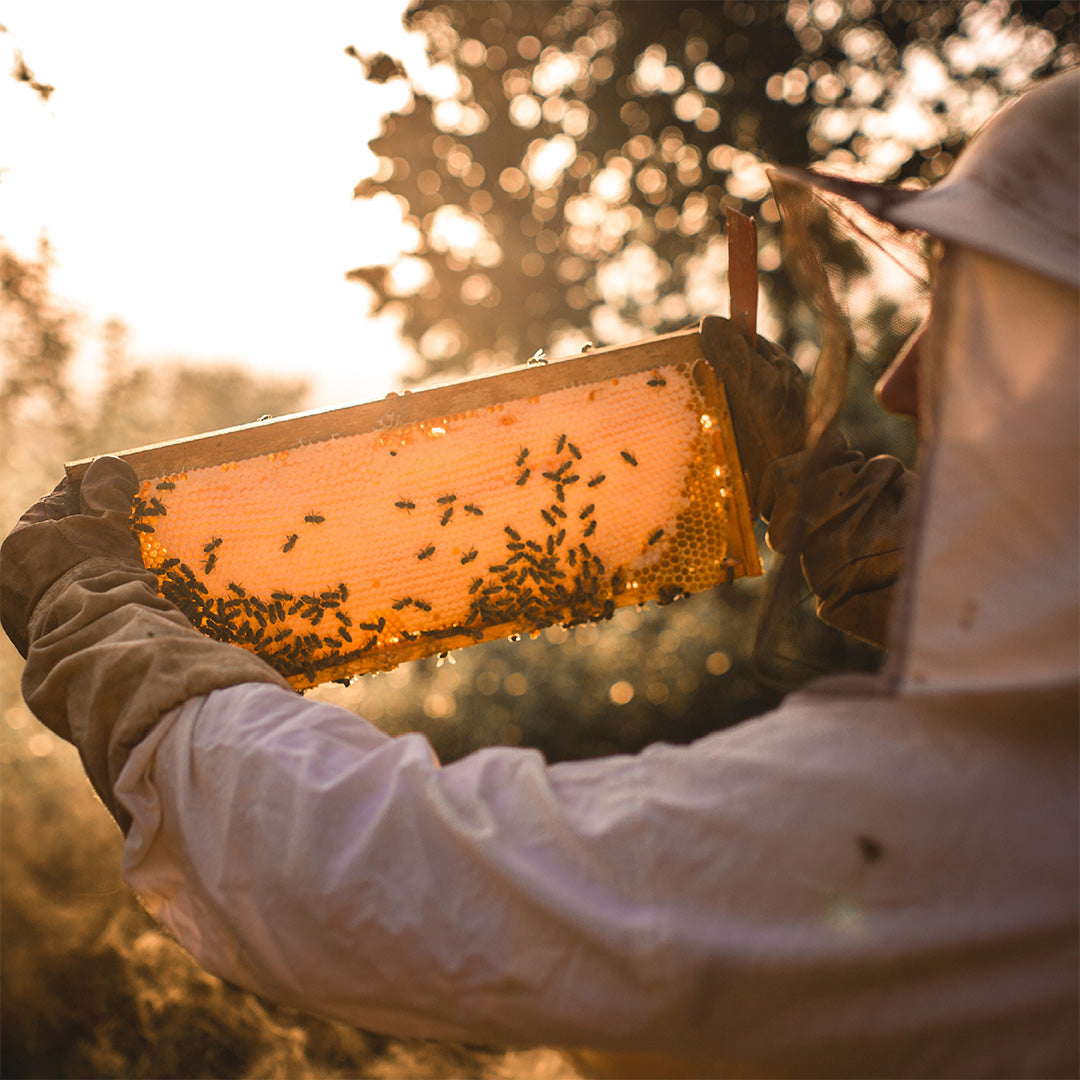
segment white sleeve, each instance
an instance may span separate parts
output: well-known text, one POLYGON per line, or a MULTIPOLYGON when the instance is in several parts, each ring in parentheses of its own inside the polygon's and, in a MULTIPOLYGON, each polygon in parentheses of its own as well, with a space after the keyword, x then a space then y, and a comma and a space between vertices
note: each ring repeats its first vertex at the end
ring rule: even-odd
POLYGON ((172 711, 132 754, 116 790, 134 820, 123 854, 125 877, 151 910, 206 969, 270 997, 391 1034, 516 1044, 617 1045, 681 1042, 685 1031, 699 1032, 700 1016, 678 1014, 709 962, 715 875, 723 871, 700 857, 715 844, 706 807, 716 793, 706 765, 670 746, 637 755, 548 766, 538 751, 493 747, 441 768, 427 740, 414 734, 393 739, 346 710, 302 699, 276 687, 251 684, 216 691, 172 711), (663 756, 680 753, 678 767, 663 768, 663 756))
POLYGON ((155 914, 206 969, 267 996, 382 1033, 508 1045, 543 1044, 693 1057, 755 1067, 770 1075, 875 1074, 885 1064, 912 1075, 1041 1074, 1030 1048, 1060 1047, 1075 1023, 1075 868, 1076 759, 1018 712, 1015 738, 988 731, 978 710, 963 722, 909 702, 807 695, 766 716, 687 746, 653 745, 640 754, 550 765, 535 751, 495 746, 442 768, 419 734, 390 738, 351 713, 266 684, 244 684, 194 699, 170 713, 130 756, 115 792, 134 820, 124 851, 125 876, 155 914))

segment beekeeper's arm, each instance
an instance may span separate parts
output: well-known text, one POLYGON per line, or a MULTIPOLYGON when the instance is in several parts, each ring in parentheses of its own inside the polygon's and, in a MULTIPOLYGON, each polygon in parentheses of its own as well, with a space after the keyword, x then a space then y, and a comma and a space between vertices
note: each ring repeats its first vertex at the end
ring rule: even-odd
POLYGON ((768 524, 767 541, 772 549, 787 556, 798 546, 805 576, 814 594, 822 621, 883 648, 906 540, 908 515, 918 478, 891 456, 869 458, 849 448, 840 433, 830 432, 816 454, 816 468, 806 477, 806 383, 797 366, 776 346, 759 336, 756 351, 750 349, 740 330, 727 319, 708 317, 701 323, 702 346, 725 386, 751 502, 768 524))
POLYGON ((53 731, 77 746, 92 784, 123 829, 130 821, 113 796, 114 785, 129 753, 166 711, 196 696, 239 683, 263 682, 289 689, 284 679, 250 652, 206 638, 170 603, 158 595, 156 576, 145 569, 128 520, 138 485, 133 469, 122 460, 105 457, 92 463, 79 484, 66 479, 25 514, 0 548, 0 613, 5 631, 26 660, 21 689, 32 712, 53 731))

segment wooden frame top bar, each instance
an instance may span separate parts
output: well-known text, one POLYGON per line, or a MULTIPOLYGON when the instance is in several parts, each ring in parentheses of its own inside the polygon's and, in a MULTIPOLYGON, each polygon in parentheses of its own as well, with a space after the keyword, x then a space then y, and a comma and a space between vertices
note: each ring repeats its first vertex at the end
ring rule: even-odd
MULTIPOLYGON (((115 454, 132 465, 141 480, 222 464, 344 436, 400 427, 419 421, 528 397, 571 386, 595 382, 667 364, 695 361, 703 357, 697 327, 628 344, 595 349, 572 357, 543 364, 520 366, 439 386, 390 394, 378 401, 312 410, 185 438, 122 451, 115 454)), ((65 464, 68 477, 79 481, 93 457, 65 464)))

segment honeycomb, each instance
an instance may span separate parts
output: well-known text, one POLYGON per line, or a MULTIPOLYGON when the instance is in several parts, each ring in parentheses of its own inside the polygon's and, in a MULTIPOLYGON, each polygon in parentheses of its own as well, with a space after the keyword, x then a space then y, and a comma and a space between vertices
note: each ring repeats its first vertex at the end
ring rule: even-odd
POLYGON ((668 602, 746 573, 760 573, 756 551, 747 552, 745 502, 722 394, 702 360, 682 360, 408 421, 392 413, 367 430, 160 474, 143 478, 131 520, 146 566, 158 575, 161 590, 206 635, 251 649, 301 690, 485 640, 607 618, 626 603, 668 602))

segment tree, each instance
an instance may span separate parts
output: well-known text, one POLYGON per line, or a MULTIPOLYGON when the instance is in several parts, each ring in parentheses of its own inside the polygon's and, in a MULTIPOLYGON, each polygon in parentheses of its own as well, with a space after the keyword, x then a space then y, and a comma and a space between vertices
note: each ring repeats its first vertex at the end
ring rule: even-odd
POLYGON ((41 240, 36 259, 21 259, 8 249, 0 249, 0 349, 4 362, 0 391, 0 425, 7 429, 21 411, 44 407, 56 419, 68 424, 74 420, 68 385, 69 365, 74 352, 74 339, 78 322, 76 314, 53 297, 48 286, 52 259, 48 242, 41 240))
POLYGON ((712 310, 726 310, 726 256, 721 223, 727 205, 756 216, 761 234, 760 267, 771 311, 765 328, 790 348, 811 333, 811 318, 780 269, 777 207, 770 194, 764 165, 818 161, 871 178, 925 183, 944 175, 962 143, 999 103, 1038 76, 1078 61, 1076 2, 1047 3, 795 0, 785 3, 583 0, 521 3, 423 0, 406 19, 425 36, 430 68, 418 72, 387 56, 357 56, 371 80, 407 82, 407 100, 373 143, 376 171, 356 186, 356 197, 377 199, 402 217, 412 243, 392 265, 358 267, 348 275, 372 289, 374 309, 396 311, 429 376, 520 363, 539 347, 573 352, 587 339, 606 344, 674 329, 712 310))

